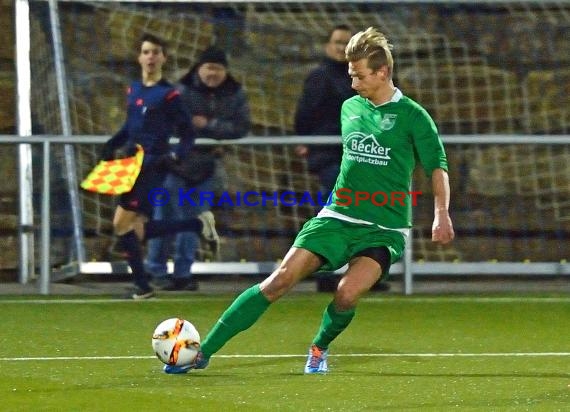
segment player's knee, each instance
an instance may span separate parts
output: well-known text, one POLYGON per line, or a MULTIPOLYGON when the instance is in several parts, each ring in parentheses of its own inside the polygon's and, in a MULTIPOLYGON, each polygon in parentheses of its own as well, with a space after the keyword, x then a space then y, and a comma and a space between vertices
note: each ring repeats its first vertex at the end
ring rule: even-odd
POLYGON ((134 230, 139 238, 143 238, 144 230, 144 225, 139 220, 136 215, 128 213, 124 213, 122 214, 118 214, 114 217, 113 222, 113 230, 115 235, 120 236, 133 230, 134 230))
POLYGON ((295 282, 295 278, 291 272, 287 267, 280 266, 267 278, 261 282, 260 287, 261 292, 265 295, 270 302, 274 302, 289 291, 293 286, 295 282))
POLYGON ((336 292, 334 297, 335 305, 338 310, 343 311, 348 310, 353 308, 357 305, 360 294, 348 287, 343 287, 339 282, 339 286, 336 292))
POLYGON ((113 229, 114 233, 116 236, 120 236, 125 234, 133 230, 133 226, 131 222, 129 221, 117 219, 113 221, 113 229))

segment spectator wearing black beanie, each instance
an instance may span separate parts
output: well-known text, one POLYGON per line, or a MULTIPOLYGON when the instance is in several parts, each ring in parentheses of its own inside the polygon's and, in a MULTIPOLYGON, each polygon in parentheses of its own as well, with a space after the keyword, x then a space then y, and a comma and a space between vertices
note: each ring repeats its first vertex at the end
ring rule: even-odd
MULTIPOLYGON (((232 77, 228 69, 228 60, 225 52, 217 47, 210 47, 201 54, 195 64, 181 79, 177 86, 183 101, 190 115, 198 138, 224 139, 237 139, 246 136, 250 128, 250 112, 246 94, 241 84, 232 77)), ((199 238, 189 231, 176 237, 176 252, 174 258, 174 272, 171 279, 167 278, 166 263, 167 253, 162 252, 169 246, 167 239, 154 239, 148 243, 147 265, 146 270, 156 278, 166 278, 167 282, 159 281, 154 283, 165 284, 163 289, 172 290, 196 290, 198 286, 190 271, 199 245, 199 238)), ((181 163, 195 176, 194 182, 183 182, 175 176, 169 175, 163 186, 171 193, 177 193, 180 188, 184 189, 193 188, 196 196, 206 192, 214 192, 217 196, 228 190, 228 178, 223 163, 223 147, 195 146, 187 159, 182 159, 181 163)), ((164 206, 156 209, 165 216, 193 216, 211 208, 211 203, 201 202, 199 198, 194 200, 196 207, 188 202, 179 206, 171 201, 168 212, 164 206)))

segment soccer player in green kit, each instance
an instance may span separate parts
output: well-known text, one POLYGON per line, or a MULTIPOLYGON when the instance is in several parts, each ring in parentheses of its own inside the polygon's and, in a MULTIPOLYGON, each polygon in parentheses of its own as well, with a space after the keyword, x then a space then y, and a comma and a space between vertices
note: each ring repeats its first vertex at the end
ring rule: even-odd
POLYGON ((337 179, 331 203, 305 224, 278 268, 266 279, 246 290, 229 306, 202 342, 200 351, 194 363, 187 367, 164 366, 165 373, 184 373, 191 369, 203 369, 208 365, 210 358, 234 336, 252 326, 273 302, 279 299, 301 280, 319 270, 333 271, 348 263, 348 268, 340 280, 332 301, 324 311, 321 324, 311 344, 304 372, 310 374, 328 372, 327 357, 330 343, 347 328, 354 316, 358 301, 381 277, 387 275, 390 265, 402 257, 411 226, 411 203, 416 200, 410 192, 413 171, 418 161, 432 182, 434 201, 434 217, 432 229, 432 241, 446 244, 454 238, 454 231, 448 210, 450 197, 446 154, 435 125, 428 113, 417 103, 405 96, 392 82, 393 67, 392 46, 381 32, 373 28, 354 34, 346 48, 352 85, 358 94, 344 102, 341 113, 343 154, 340 173, 337 179))

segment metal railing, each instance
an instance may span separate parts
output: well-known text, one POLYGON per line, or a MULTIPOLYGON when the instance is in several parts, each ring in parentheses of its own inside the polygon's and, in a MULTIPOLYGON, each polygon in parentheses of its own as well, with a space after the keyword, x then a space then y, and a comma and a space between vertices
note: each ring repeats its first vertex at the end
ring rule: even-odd
MULTIPOLYGON (((415 276, 430 275, 508 275, 512 274, 523 275, 570 275, 570 263, 564 261, 558 262, 461 262, 453 263, 431 262, 412 262, 412 242, 409 242, 403 261, 391 267, 391 273, 403 275, 404 293, 408 295, 413 293, 413 280, 415 276)), ((43 135, 28 136, 0 135, 0 144, 42 144, 43 183, 41 191, 40 233, 41 239, 39 289, 40 294, 49 294, 53 274, 51 269, 50 254, 51 237, 50 232, 50 196, 51 144, 101 144, 107 141, 109 136, 66 136, 43 135)), ((495 135, 450 135, 441 137, 445 144, 475 144, 480 145, 491 144, 498 145, 507 144, 570 145, 570 136, 565 135, 557 136, 547 135, 531 136, 495 135)), ((218 262, 212 263, 200 262, 193 265, 192 272, 198 274, 262 274, 269 273, 278 265, 273 262, 218 262)), ((315 144, 315 137, 289 136, 277 137, 249 137, 238 140, 220 141, 198 138, 197 145, 284 145, 315 144)), ((75 274, 84 273, 112 273, 118 270, 126 274, 127 265, 112 265, 108 262, 88 262, 78 261, 64 269, 75 274)), ((319 137, 318 144, 338 144, 338 137, 334 136, 319 137)), ((26 251, 33 255, 34 251, 26 251)))

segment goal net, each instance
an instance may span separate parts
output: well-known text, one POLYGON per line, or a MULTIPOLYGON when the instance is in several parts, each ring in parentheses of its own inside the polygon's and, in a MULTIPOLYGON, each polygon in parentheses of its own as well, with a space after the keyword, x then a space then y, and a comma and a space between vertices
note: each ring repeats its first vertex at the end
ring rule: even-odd
MULTIPOLYGON (((570 127, 570 2, 545 0, 540 2, 514 1, 483 2, 474 5, 463 2, 315 2, 231 2, 225 3, 167 2, 59 1, 58 7, 73 135, 111 135, 124 121, 124 91, 130 80, 140 75, 135 53, 136 41, 144 31, 159 35, 169 42, 166 77, 175 82, 210 44, 216 44, 228 51, 231 73, 244 84, 252 111, 252 136, 288 136, 293 134, 293 115, 305 75, 319 62, 324 35, 334 25, 347 24, 357 30, 376 25, 395 43, 395 83, 403 92, 423 104, 436 120, 442 135, 569 135, 570 127)), ((426 195, 415 212, 414 259, 430 261, 524 261, 559 261, 566 258, 570 229, 570 145, 480 144, 475 136, 470 143, 448 144, 453 201, 452 215, 459 240, 451 247, 439 248, 430 242, 432 208, 429 182, 418 172, 417 189, 426 195)), ((222 237, 222 261, 273 261, 281 257, 304 222, 316 211, 312 206, 218 207, 214 209, 222 237)), ((305 162, 295 156, 293 145, 227 145, 223 159, 228 173, 229 192, 316 192, 315 176, 308 173, 305 162)), ((34 120, 46 134, 62 133, 55 77, 53 46, 47 1, 30 1, 32 22, 32 100, 34 120)), ((80 192, 86 247, 89 260, 114 260, 111 221, 114 199, 80 192)), ((80 144, 75 146, 78 179, 85 175, 95 162, 98 147, 80 144)), ((211 258, 207 250, 202 250, 201 259, 211 258)), ((58 209, 65 221, 65 206, 58 209)))

